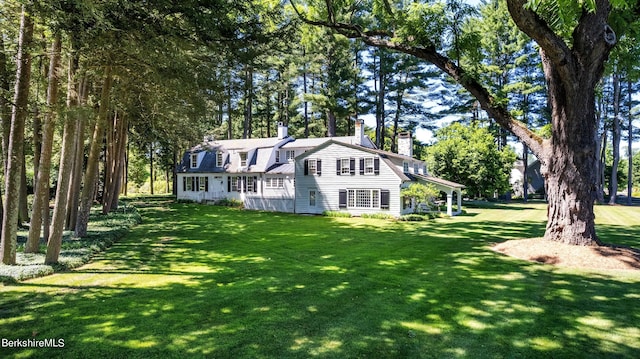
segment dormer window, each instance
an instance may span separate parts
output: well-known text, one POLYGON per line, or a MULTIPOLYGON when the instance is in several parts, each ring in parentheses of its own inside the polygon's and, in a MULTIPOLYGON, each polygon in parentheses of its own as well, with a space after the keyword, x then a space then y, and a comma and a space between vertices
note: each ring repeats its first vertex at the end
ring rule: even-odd
POLYGON ((409 171, 409 163, 407 162, 403 162, 403 171, 404 173, 408 173, 409 171))
POLYGON ((240 163, 240 167, 246 167, 247 165, 247 153, 245 152, 241 152, 240 154, 239 152, 240 163))
POLYGON ((216 167, 223 167, 223 152, 221 151, 217 151, 216 156, 216 167))
POLYGON ((193 168, 197 168, 198 166, 198 154, 196 153, 190 155, 190 167, 193 168))
POLYGON ((293 161, 295 157, 295 150, 286 150, 286 153, 285 151, 287 161, 293 161))
POLYGON ((414 165, 414 173, 417 174, 419 173, 419 166, 416 162, 414 165))

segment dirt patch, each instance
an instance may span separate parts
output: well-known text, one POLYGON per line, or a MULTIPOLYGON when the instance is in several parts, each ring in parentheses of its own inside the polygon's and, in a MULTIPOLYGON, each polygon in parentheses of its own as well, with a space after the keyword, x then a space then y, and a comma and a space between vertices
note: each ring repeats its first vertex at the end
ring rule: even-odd
POLYGON ((520 259, 565 267, 584 268, 597 270, 602 269, 627 270, 640 270, 640 250, 634 248, 613 246, 587 247, 581 247, 545 240, 541 238, 530 238, 532 239, 511 240, 491 246, 493 250, 520 259))

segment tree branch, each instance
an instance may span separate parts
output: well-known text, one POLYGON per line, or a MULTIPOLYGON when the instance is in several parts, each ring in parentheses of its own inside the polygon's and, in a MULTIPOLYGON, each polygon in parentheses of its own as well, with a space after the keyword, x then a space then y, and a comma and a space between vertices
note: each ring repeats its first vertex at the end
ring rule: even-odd
POLYGON ((507 6, 512 18, 520 30, 521 30, 535 41, 540 47, 554 66, 559 71, 561 76, 567 80, 575 78, 577 72, 575 70, 576 61, 571 50, 566 44, 549 26, 545 21, 532 10, 525 7, 527 0, 507 0, 507 6))
POLYGON ((322 26, 332 29, 348 38, 360 38, 366 45, 393 50, 409 54, 429 62, 451 77, 474 96, 483 108, 496 122, 519 138, 525 144, 542 160, 544 156, 545 141, 538 135, 532 131, 523 123, 515 119, 510 113, 506 107, 498 103, 488 90, 447 57, 440 54, 434 46, 420 47, 403 44, 389 40, 394 35, 387 31, 380 30, 364 31, 359 25, 325 21, 311 20, 303 16, 296 7, 293 0, 289 0, 295 11, 303 22, 316 26, 322 26))

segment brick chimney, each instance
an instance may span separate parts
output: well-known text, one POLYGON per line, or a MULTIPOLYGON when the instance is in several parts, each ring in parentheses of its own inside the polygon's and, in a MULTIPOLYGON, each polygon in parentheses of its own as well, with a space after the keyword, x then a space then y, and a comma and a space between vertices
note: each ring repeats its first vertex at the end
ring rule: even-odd
POLYGON ((277 134, 277 138, 279 139, 283 139, 287 137, 288 137, 288 127, 281 122, 279 122, 278 125, 277 134))
POLYGON ((355 135, 354 133, 355 140, 354 144, 359 145, 363 145, 364 143, 364 139, 365 135, 364 130, 365 132, 364 125, 364 120, 360 119, 356 119, 355 122, 355 135))
POLYGON ((412 136, 411 132, 403 132, 399 134, 398 135, 398 154, 410 157, 413 157, 413 145, 412 136))

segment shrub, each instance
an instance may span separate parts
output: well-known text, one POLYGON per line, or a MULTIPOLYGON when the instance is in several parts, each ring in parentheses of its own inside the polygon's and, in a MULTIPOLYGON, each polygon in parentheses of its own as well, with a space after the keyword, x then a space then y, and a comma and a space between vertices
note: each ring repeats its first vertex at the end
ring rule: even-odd
POLYGON ((385 219, 395 219, 395 217, 387 213, 366 213, 361 215, 362 218, 385 219))
POLYGON ((323 214, 324 216, 331 217, 341 217, 345 218, 348 217, 352 217, 352 215, 350 213, 341 211, 324 211, 323 214))
POLYGON ((424 221, 429 219, 430 217, 429 215, 409 214, 408 215, 404 215, 399 218, 399 220, 404 221, 414 221, 412 222, 419 221, 424 221))
POLYGON ((239 200, 232 199, 228 199, 224 198, 226 199, 221 199, 216 201, 213 205, 221 206, 239 208, 243 208, 244 206, 243 202, 239 200))

